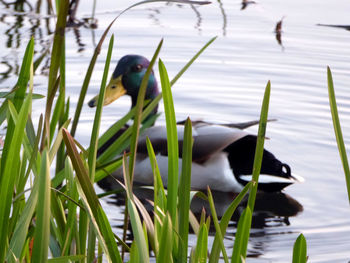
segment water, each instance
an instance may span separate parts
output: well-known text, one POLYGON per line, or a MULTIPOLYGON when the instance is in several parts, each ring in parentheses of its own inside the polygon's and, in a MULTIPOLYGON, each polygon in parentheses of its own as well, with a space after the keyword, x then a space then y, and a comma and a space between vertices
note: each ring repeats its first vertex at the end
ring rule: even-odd
MULTIPOLYGON (((282 160, 290 164, 293 172, 306 178, 305 183, 288 187, 284 192, 303 206, 303 212, 289 219, 288 225, 276 217, 263 218, 263 227, 254 228, 249 246, 247 262, 291 262, 292 246, 299 233, 303 233, 307 239, 310 262, 346 262, 350 260, 350 212, 343 172, 336 145, 328 103, 326 72, 327 64, 332 69, 342 126, 346 145, 350 146, 350 51, 348 47, 350 40, 350 32, 341 28, 321 26, 316 24, 349 25, 350 2, 344 0, 334 1, 283 1, 269 0, 250 5, 242 11, 240 2, 223 0, 207 6, 193 7, 183 5, 158 3, 140 6, 121 16, 112 29, 115 34, 115 46, 112 62, 113 66, 124 54, 136 53, 151 57, 160 39, 164 37, 164 44, 160 55, 168 70, 170 76, 174 76, 199 48, 213 36, 219 37, 178 82, 173 90, 177 117, 179 121, 190 115, 192 119, 203 119, 215 122, 238 122, 258 119, 264 89, 268 80, 272 83, 269 117, 279 121, 268 123, 266 147, 282 160), (274 32, 275 25, 284 15, 282 45, 277 43, 274 32)), ((44 15, 45 5, 43 4, 41 16, 32 11, 25 15, 21 12, 15 12, 11 5, 0 10, 1 53, 0 58, 0 91, 9 89, 14 85, 25 45, 34 31, 36 38, 36 50, 39 54, 50 45, 53 37, 46 34, 54 30, 54 18, 44 15)), ((85 73, 96 43, 111 20, 133 2, 125 1, 117 5, 112 1, 97 2, 98 29, 83 27, 67 30, 67 89, 74 109, 85 73)), ((129 98, 123 98, 104 109, 102 127, 103 131, 130 108, 129 98)), ((77 133, 78 140, 84 145, 88 144, 94 111, 85 106, 77 133)), ((95 69, 88 92, 87 100, 98 92, 102 75, 107 43, 105 44, 95 69)), ((45 94, 47 68, 41 67, 35 77, 35 92, 45 94)), ((118 225, 122 216, 122 207, 116 208, 105 202, 105 207, 113 225, 118 225)), ((91 16, 92 1, 84 1, 84 5, 79 6, 77 18, 91 16)), ((225 242, 230 252, 233 242, 234 226, 231 225, 225 242)), ((34 115, 42 111, 44 101, 34 101, 34 115)), ((157 122, 164 123, 163 114, 157 122)), ((250 132, 256 132, 256 128, 251 128, 250 132)), ((29 7, 25 5, 24 10, 28 11, 29 7)))

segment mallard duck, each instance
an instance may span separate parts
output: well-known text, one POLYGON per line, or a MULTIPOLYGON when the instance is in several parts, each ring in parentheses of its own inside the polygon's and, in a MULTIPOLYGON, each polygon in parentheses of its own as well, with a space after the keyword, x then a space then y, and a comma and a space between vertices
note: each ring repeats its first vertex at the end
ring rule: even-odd
MULTIPOLYGON (((194 140, 193 149, 191 184, 192 189, 203 190, 208 186, 213 190, 228 192, 238 192, 250 181, 253 163, 257 137, 237 127, 243 128, 251 124, 236 125, 232 124, 222 125, 201 121, 193 122, 193 136, 194 140)), ((123 95, 130 95, 132 108, 136 105, 137 98, 140 84, 150 62, 146 58, 138 55, 126 55, 120 59, 114 71, 111 79, 106 89, 104 105, 109 104, 123 95)), ((146 137, 149 137, 155 150, 157 160, 164 185, 167 186, 167 159, 166 126, 152 126, 141 135, 139 140, 137 158, 134 174, 134 182, 149 185, 153 183, 153 175, 146 149, 146 137)), ((259 189, 265 191, 279 191, 289 185, 304 180, 300 177, 292 175, 289 165, 280 161, 271 153, 264 149, 261 173, 259 180, 259 189)), ((145 99, 150 100, 154 99, 159 93, 157 82, 153 71, 149 79, 145 99)), ((116 181, 107 177, 98 183, 104 188, 114 188, 116 181)), ((178 126, 179 145, 181 145, 184 131, 184 123, 180 122, 178 126)), ((91 108, 97 105, 98 95, 87 103, 91 108)), ((99 149, 99 153, 103 152, 112 142, 109 141, 99 149)), ((118 178, 122 178, 122 169, 118 169, 113 175, 118 178)), ((180 148, 179 170, 181 171, 181 146, 180 148)), ((122 133, 120 132, 110 140, 114 140, 122 133)), ((152 114, 158 113, 156 108, 152 114)))

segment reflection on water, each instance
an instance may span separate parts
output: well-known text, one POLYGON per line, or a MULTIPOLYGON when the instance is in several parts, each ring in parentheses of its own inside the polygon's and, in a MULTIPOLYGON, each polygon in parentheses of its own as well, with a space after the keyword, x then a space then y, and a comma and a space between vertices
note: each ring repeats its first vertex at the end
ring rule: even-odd
MULTIPOLYGON (((296 200, 287 194, 280 192, 270 193, 258 192, 253 216, 252 225, 253 231, 251 235, 251 239, 252 241, 248 253, 250 257, 256 257, 264 254, 264 250, 269 246, 260 240, 268 237, 268 236, 272 234, 264 229, 273 228, 275 229, 290 225, 290 218, 294 217, 303 211, 303 206, 296 200)), ((212 192, 216 210, 217 216, 221 218, 237 194, 217 191, 212 192)), ((243 210, 247 205, 248 198, 245 198, 237 208, 229 224, 225 238, 228 244, 227 248, 232 249, 233 241, 239 217, 243 210)), ((153 190, 148 188, 143 188, 139 185, 135 185, 133 190, 138 199, 141 201, 149 212, 152 217, 153 215, 153 208, 152 204, 153 196, 153 190)), ((206 210, 206 215, 211 216, 210 207, 208 201, 204 200, 199 197, 195 196, 191 203, 191 210, 199 221, 203 208, 206 210)), ((125 203, 124 194, 119 194, 110 200, 109 204, 123 207, 125 203)), ((214 226, 211 226, 210 232, 214 235, 215 231, 214 226)), ((133 240, 130 235, 129 240, 133 240)), ((124 226, 120 225, 121 229, 124 226)), ((278 233, 283 234, 283 232, 278 233)))
MULTIPOLYGON (((36 42, 35 47, 35 53, 44 54, 50 47, 52 41, 51 37, 54 31, 55 18, 52 14, 52 7, 48 4, 44 12, 42 9, 42 1, 35 1, 35 5, 29 1, 20 0, 10 3, 4 1, 0 1, 0 5, 6 10, 0 13, 0 24, 4 24, 7 28, 5 32, 6 38, 6 48, 12 48, 19 49, 26 45, 28 37, 34 37, 36 42), (23 31, 22 28, 28 28, 30 31, 23 31), (22 39, 26 39, 25 43, 22 43, 22 39), (42 25, 43 20, 44 24, 42 25)), ((97 29, 98 20, 92 16, 92 17, 77 18, 77 13, 80 1, 75 0, 70 2, 69 11, 69 17, 67 21, 67 32, 72 30, 77 47, 77 52, 80 53, 84 51, 86 46, 81 36, 81 28, 87 28, 91 29, 91 37, 93 46, 96 46, 95 34, 94 29, 97 29)), ((4 66, 0 72, 0 82, 13 74, 17 75, 19 71, 19 61, 11 61, 6 57, 1 57, 0 63, 4 66)), ((171 7, 174 6, 179 9, 185 8, 183 4, 175 4, 168 2, 162 6, 154 8, 147 8, 149 19, 153 20, 155 25, 161 26, 160 18, 162 9, 167 6, 171 7)), ((195 5, 191 4, 190 7, 193 11, 196 21, 194 28, 200 33, 203 18, 200 11, 195 5)), ((218 0, 220 10, 223 20, 223 35, 226 35, 226 28, 227 20, 224 8, 220 0, 218 0)), ((43 64, 42 74, 46 74, 46 65, 50 64, 47 57, 43 64)))
POLYGON ((253 4, 257 4, 256 3, 255 1, 246 0, 242 0, 241 6, 241 10, 242 10, 246 9, 249 5, 253 4))
POLYGON ((223 21, 222 30, 223 31, 222 35, 225 36, 226 36, 227 20, 227 18, 223 4, 221 0, 217 0, 217 1, 219 4, 219 6, 221 13, 223 21))
POLYGON ((284 47, 282 43, 282 25, 284 17, 283 16, 281 20, 277 22, 275 29, 275 33, 276 39, 278 43, 282 48, 283 51, 284 49, 284 47))
MULTIPOLYGON (((0 2, 0 7, 2 4, 6 11, 0 12, 0 24, 4 24, 8 28, 4 30, 5 46, 10 50, 23 49, 27 44, 28 39, 32 37, 36 40, 35 53, 40 54, 47 53, 51 43, 49 36, 53 33, 51 20, 54 17, 50 17, 48 9, 46 15, 42 15, 41 5, 41 1, 36 1, 35 6, 28 1, 21 0, 10 3, 3 1, 0 2), (41 24, 44 20, 44 25, 41 24), (21 42, 25 39, 24 43, 21 42)), ((16 75, 19 73, 20 61, 11 53, 6 54, 5 51, 0 59, 0 64, 2 65, 0 75, 0 83, 8 78, 12 75, 16 75)), ((45 65, 49 64, 49 58, 45 58, 41 72, 41 73, 45 73, 45 65)))
POLYGON ((331 27, 335 28, 339 28, 344 29, 348 31, 350 31, 350 25, 339 25, 323 24, 316 24, 319 26, 331 27))

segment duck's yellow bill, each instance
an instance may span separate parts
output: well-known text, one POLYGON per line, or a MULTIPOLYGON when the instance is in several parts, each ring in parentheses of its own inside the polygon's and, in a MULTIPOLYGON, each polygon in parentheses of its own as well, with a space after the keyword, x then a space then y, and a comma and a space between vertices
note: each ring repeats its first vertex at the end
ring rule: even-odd
MULTIPOLYGON (((122 83, 122 75, 115 79, 112 77, 109 83, 106 88, 104 101, 103 104, 104 106, 109 104, 116 100, 120 97, 126 94, 126 92, 127 92, 122 83)), ((99 94, 92 99, 88 102, 89 107, 93 107, 97 106, 99 96, 99 94)))

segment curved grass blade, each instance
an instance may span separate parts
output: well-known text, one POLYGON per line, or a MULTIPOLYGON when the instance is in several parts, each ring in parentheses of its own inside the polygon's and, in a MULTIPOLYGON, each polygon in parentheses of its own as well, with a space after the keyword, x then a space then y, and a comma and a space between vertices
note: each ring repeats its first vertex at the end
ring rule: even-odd
POLYGON ((172 222, 176 222, 177 203, 179 167, 178 160, 179 156, 178 143, 177 127, 175 115, 174 105, 172 97, 168 75, 165 67, 162 61, 159 59, 159 72, 160 76, 163 95, 164 103, 164 108, 166 119, 167 140, 168 160, 168 187, 167 185, 168 194, 167 198, 168 210, 171 216, 172 222))
POLYGON ((186 71, 193 63, 203 52, 209 46, 215 41, 217 37, 213 37, 194 55, 191 59, 170 82, 170 83, 172 87, 175 83, 186 71))
POLYGON ((332 75, 331 71, 329 67, 327 67, 327 71, 328 89, 330 106, 332 115, 333 125, 337 142, 338 148, 342 163, 346 181, 348 195, 349 201, 350 203, 350 172, 347 155, 345 146, 342 133, 339 117, 337 107, 336 99, 335 95, 333 82, 332 75))
POLYGON ((207 191, 208 193, 208 198, 210 206, 210 208, 215 227, 216 233, 218 236, 218 238, 221 249, 224 259, 225 263, 228 263, 228 259, 227 254, 223 241, 223 234, 219 225, 213 198, 210 188, 208 187, 207 191))
POLYGON ((122 164, 122 160, 121 158, 117 158, 117 159, 101 167, 98 167, 95 174, 95 182, 97 182, 106 177, 107 176, 111 175, 111 173, 118 169, 122 164))
POLYGON ((307 261, 307 247, 306 240, 303 234, 300 234, 296 241, 295 242, 293 250, 293 263, 306 263, 307 261))
POLYGON ((98 235, 100 242, 106 254, 111 260, 113 262, 122 262, 116 241, 115 241, 113 232, 106 216, 97 197, 92 184, 89 178, 88 173, 84 165, 76 148, 73 137, 69 133, 66 129, 63 129, 63 136, 67 149, 68 154, 70 157, 78 179, 81 190, 80 192, 90 216, 90 220, 96 222, 95 226, 98 233, 101 232, 98 235))
MULTIPOLYGON (((98 141, 98 145, 99 147, 106 143, 117 131, 121 128, 134 116, 136 108, 132 108, 122 119, 119 120, 115 123, 100 137, 98 141)), ((88 149, 87 149, 88 151, 90 150, 88 149)))
POLYGON ((170 214, 168 212, 163 220, 163 224, 161 230, 161 238, 159 244, 159 252, 157 256, 157 262, 173 262, 172 258, 173 240, 173 232, 170 214))
POLYGON ((151 166, 153 170, 154 180, 154 207, 160 207, 160 209, 164 211, 166 210, 166 206, 167 200, 164 188, 159 169, 154 151, 152 144, 148 137, 147 136, 146 143, 147 149, 150 160, 151 166))
POLYGON ((53 44, 52 48, 51 59, 49 74, 47 98, 45 110, 44 124, 44 128, 41 146, 41 149, 43 149, 45 145, 45 139, 48 146, 50 143, 50 121, 51 111, 53 103, 54 98, 57 90, 60 77, 57 77, 59 68, 61 63, 61 59, 63 50, 65 34, 61 32, 65 32, 66 24, 66 20, 68 12, 69 6, 69 0, 61 0, 60 3, 55 32, 53 44))
POLYGON ((258 187, 258 181, 260 173, 264 147, 264 143, 266 131, 268 112, 270 95, 271 85, 270 81, 268 81, 265 91, 262 105, 261 110, 259 127, 258 131, 256 148, 255 152, 253 168, 253 173, 252 178, 253 184, 249 195, 248 204, 251 212, 254 211, 255 200, 258 187))
POLYGON ((192 156, 192 148, 193 144, 192 131, 192 124, 190 118, 187 118, 185 124, 184 137, 182 161, 182 171, 180 179, 179 188, 179 200, 178 204, 179 218, 179 240, 178 259, 182 262, 186 262, 187 258, 189 225, 190 196, 191 186, 191 178, 192 156))
POLYGON ((84 101, 93 70, 97 60, 97 58, 101 51, 102 45, 110 29, 118 17, 119 16, 115 17, 105 30, 102 35, 94 51, 93 57, 91 59, 88 69, 86 73, 80 93, 75 113, 72 124, 71 133, 72 136, 74 137, 76 131, 80 116, 84 101))
POLYGON ((63 39, 62 52, 60 59, 60 69, 59 67, 60 73, 59 94, 53 111, 51 120, 50 125, 50 142, 52 141, 57 124, 59 124, 59 120, 61 119, 64 114, 65 101, 65 97, 66 91, 65 93, 66 79, 66 64, 65 43, 65 39, 63 39))
POLYGON ((29 197, 22 211, 19 219, 16 224, 15 229, 12 236, 9 247, 9 251, 7 255, 7 262, 15 262, 14 258, 20 259, 22 251, 26 241, 29 225, 31 223, 34 212, 37 204, 38 196, 38 180, 34 181, 34 185, 29 197), (10 256, 13 255, 14 257, 10 256))
MULTIPOLYGON (((133 201, 129 198, 128 199, 128 210, 132 227, 135 240, 137 245, 137 249, 139 253, 140 262, 144 262, 147 263, 149 262, 149 258, 148 249, 141 222, 140 218, 135 205, 133 201)), ((167 262, 165 261, 160 261, 163 262, 167 262)))
MULTIPOLYGON (((106 84, 108 73, 112 52, 114 40, 114 35, 112 35, 109 44, 106 61, 104 71, 103 78, 101 84, 100 93, 98 103, 96 109, 93 127, 91 136, 89 156, 88 157, 89 173, 90 181, 94 182, 96 163, 96 158, 98 138, 100 123, 102 112, 102 106, 105 92, 106 84)), ((88 245, 89 243, 88 250, 88 262, 94 257, 95 245, 94 247, 95 241, 95 236, 90 227, 90 231, 88 245)), ((85 236, 87 232, 87 220, 83 219, 81 222, 85 222, 85 226, 81 225, 80 228, 80 233, 85 236)))
POLYGON ((62 131, 65 127, 66 130, 70 123, 70 119, 64 123, 57 133, 56 139, 55 140, 50 150, 49 155, 50 164, 51 164, 56 156, 57 153, 62 142, 63 138, 62 131))
POLYGON ((34 236, 34 242, 32 254, 32 258, 41 262, 47 262, 48 257, 48 253, 50 234, 50 215, 51 217, 50 208, 50 199, 51 201, 50 192, 50 173, 48 153, 44 149, 42 156, 40 172, 39 177, 36 179, 39 180, 38 187, 38 200, 41 201, 37 203, 36 214, 36 224, 34 236))
MULTIPOLYGON (((8 243, 8 227, 10 211, 11 211, 12 199, 16 177, 14 175, 18 174, 18 167, 20 160, 20 152, 22 141, 24 137, 25 132, 25 128, 28 117, 28 112, 30 111, 31 101, 31 92, 24 101, 18 116, 18 120, 15 126, 13 132, 13 136, 9 139, 17 138, 11 142, 11 147, 9 147, 6 157, 2 156, 4 160, 3 172, 1 175, 0 190, 0 242, 2 242, 3 246, 0 246, 0 262, 3 262, 5 257, 6 244, 8 243)), ((10 131, 8 129, 6 136, 7 138, 7 135, 10 131)), ((5 138, 5 144, 7 139, 5 138)))
POLYGON ((235 236, 235 240, 233 250, 231 261, 232 262, 242 262, 242 258, 244 259, 246 258, 247 248, 249 238, 250 226, 251 228, 252 214, 250 209, 248 205, 246 209, 245 209, 240 217, 238 224, 237 231, 235 236))
POLYGON ((104 71, 100 90, 99 97, 96 109, 94 120, 90 143, 89 152, 88 162, 89 166, 89 176, 92 182, 94 182, 96 163, 96 158, 97 150, 100 125, 103 103, 105 95, 105 92, 107 79, 110 63, 112 52, 114 41, 114 34, 110 39, 104 71))
POLYGON ((193 262, 199 263, 206 262, 207 260, 207 254, 208 236, 208 232, 207 225, 203 222, 200 227, 199 234, 198 233, 197 243, 194 254, 194 260, 193 262))
MULTIPOLYGON (((32 64, 34 51, 34 40, 35 39, 31 38, 27 45, 24 56, 22 62, 20 73, 16 84, 13 90, 15 93, 13 101, 15 107, 17 112, 19 112, 25 98, 24 96, 26 91, 29 80, 33 78, 32 68, 32 64)), ((12 146, 12 140, 14 133, 15 126, 11 118, 8 122, 7 131, 1 158, 0 175, 0 183, 4 172, 5 162, 7 159, 7 155, 9 151, 12 146)), ((1 107, 2 116, 4 117, 6 116, 7 106, 9 100, 5 100, 5 101, 1 107)), ((1 253, 0 252, 0 258, 2 262, 1 253)), ((29 96, 32 96, 32 91, 29 96)))
POLYGON ((150 75, 163 43, 163 40, 161 40, 152 58, 144 76, 141 83, 137 99, 135 116, 132 130, 133 130, 131 138, 130 146, 130 150, 131 156, 130 154, 129 170, 129 174, 131 178, 131 182, 132 184, 135 164, 136 159, 137 147, 138 138, 140 130, 139 129, 141 122, 141 116, 144 104, 144 99, 149 78, 150 75))
MULTIPOLYGON (((226 210, 220 221, 220 228, 222 235, 223 237, 226 232, 226 230, 234 212, 248 192, 251 186, 252 182, 250 181, 235 198, 226 210)), ((210 255, 209 263, 219 262, 220 250, 220 248, 222 237, 218 236, 220 235, 218 231, 217 230, 215 236, 210 255)))
POLYGON ((159 241, 161 238, 161 226, 159 218, 164 215, 164 211, 166 211, 166 202, 167 204, 166 196, 161 177, 159 169, 152 144, 148 137, 147 137, 146 141, 147 149, 152 169, 153 173, 153 177, 154 207, 154 232, 155 230, 154 237, 154 251, 155 255, 158 255, 159 249, 159 241))

